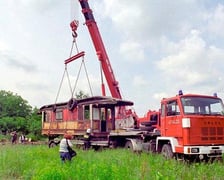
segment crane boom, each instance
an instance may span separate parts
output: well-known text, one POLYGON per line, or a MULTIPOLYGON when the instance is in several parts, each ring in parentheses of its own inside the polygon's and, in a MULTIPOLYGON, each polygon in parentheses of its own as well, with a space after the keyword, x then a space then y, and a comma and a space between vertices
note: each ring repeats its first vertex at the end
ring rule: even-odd
MULTIPOLYGON (((87 26, 93 43, 95 48, 96 52, 98 58, 101 63, 101 66, 103 70, 109 89, 111 93, 112 97, 120 99, 122 99, 122 98, 118 84, 118 82, 115 78, 106 50, 100 33, 96 22, 93 15, 92 11, 89 6, 88 1, 89 0, 79 0, 82 10, 82 12, 84 16, 86 21, 85 23, 87 26)), ((103 83, 102 85, 102 89, 103 95, 105 95, 105 91, 103 83)))

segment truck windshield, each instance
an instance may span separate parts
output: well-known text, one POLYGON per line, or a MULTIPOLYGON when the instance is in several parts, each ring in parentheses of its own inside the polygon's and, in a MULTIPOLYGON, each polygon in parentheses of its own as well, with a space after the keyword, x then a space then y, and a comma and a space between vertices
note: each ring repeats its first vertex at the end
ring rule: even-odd
POLYGON ((182 97, 181 100, 184 112, 184 114, 190 114, 207 115, 224 115, 224 109, 223 104, 221 100, 221 99, 205 97, 195 97, 191 96, 193 97, 182 97))

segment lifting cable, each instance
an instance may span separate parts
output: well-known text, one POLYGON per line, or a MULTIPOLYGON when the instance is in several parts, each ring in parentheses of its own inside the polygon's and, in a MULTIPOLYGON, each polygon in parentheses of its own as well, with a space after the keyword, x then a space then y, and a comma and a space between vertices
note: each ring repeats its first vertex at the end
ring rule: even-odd
MULTIPOLYGON (((65 74, 66 74, 68 81, 69 87, 71 94, 73 93, 71 85, 71 83, 68 72, 67 68, 67 64, 65 64, 65 67, 62 77, 59 87, 55 101, 55 105, 56 104, 59 96, 59 94, 61 90, 62 85, 64 80, 65 74)), ((75 38, 73 35, 74 39, 73 38, 72 46, 70 52, 70 56, 68 57, 71 57, 74 45, 75 38)))
POLYGON ((83 65, 84 67, 84 68, 87 79, 91 94, 91 96, 93 96, 92 89, 90 83, 90 82, 87 71, 86 66, 84 61, 84 57, 82 57, 82 62, 81 62, 77 77, 75 83, 72 93, 72 99, 74 96, 74 94, 77 84, 80 74, 82 67, 83 65))
MULTIPOLYGON (((82 56, 82 59, 78 73, 75 83, 75 84, 72 91, 71 97, 73 98, 74 96, 74 94, 78 81, 82 67, 83 65, 84 67, 84 68, 87 79, 91 94, 91 96, 93 96, 92 89, 90 83, 89 78, 86 67, 84 59, 84 56, 82 56)), ((73 34, 73 44, 70 54, 70 58, 72 53, 72 52, 74 44, 75 44, 77 54, 80 53, 76 42, 77 33, 75 37, 73 34)))
MULTIPOLYGON (((69 87, 71 94, 71 98, 73 98, 75 90, 77 85, 81 70, 82 66, 84 66, 84 68, 88 83, 90 90, 91 96, 93 96, 92 88, 91 87, 89 77, 87 71, 87 70, 84 59, 84 52, 79 52, 79 50, 76 42, 77 34, 74 30, 72 34, 73 38, 72 47, 71 47, 69 59, 68 58, 65 62, 65 69, 63 73, 62 77, 57 94, 55 101, 55 105, 56 104, 61 90, 61 88, 66 74, 68 81, 69 87), (67 64, 72 61, 80 57, 81 57, 82 57, 82 60, 79 69, 77 77, 73 89, 72 88, 71 83, 68 72, 67 68, 67 64), (74 49, 74 43, 76 49, 77 55, 76 55, 72 57, 73 47, 74 49)), ((78 27, 78 24, 77 25, 78 27)))
POLYGON ((72 89, 70 80, 67 69, 67 65, 65 65, 65 69, 63 73, 63 74, 59 87, 55 101, 55 105, 56 104, 59 96, 59 92, 60 93, 63 82, 65 75, 67 76, 69 87, 71 93, 72 93, 72 89))

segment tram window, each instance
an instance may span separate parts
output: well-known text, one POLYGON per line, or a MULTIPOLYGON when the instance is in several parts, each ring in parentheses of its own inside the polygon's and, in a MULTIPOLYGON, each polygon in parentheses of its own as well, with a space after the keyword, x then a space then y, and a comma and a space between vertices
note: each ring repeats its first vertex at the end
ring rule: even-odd
POLYGON ((42 111, 42 118, 43 122, 47 122, 47 113, 44 111, 42 111))
POLYGON ((59 121, 63 119, 63 113, 62 109, 58 109, 57 111, 56 109, 56 115, 55 113, 56 117, 56 120, 60 120, 59 121))
POLYGON ((44 118, 44 122, 49 122, 51 119, 51 111, 48 111, 44 112, 44 116, 43 114, 44 118))
POLYGON ((98 108, 93 108, 93 119, 95 120, 99 120, 100 119, 99 115, 100 113, 98 108))
POLYGON ((90 113, 89 106, 85 106, 84 109, 84 119, 90 119, 90 113))

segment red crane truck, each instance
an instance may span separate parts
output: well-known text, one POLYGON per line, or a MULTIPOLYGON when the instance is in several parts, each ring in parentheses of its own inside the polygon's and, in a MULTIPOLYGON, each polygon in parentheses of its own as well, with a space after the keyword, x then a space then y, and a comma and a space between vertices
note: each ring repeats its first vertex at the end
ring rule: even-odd
POLYGON ((105 92, 104 85, 102 85, 103 96, 95 96, 82 99, 73 99, 67 102, 47 105, 40 108, 42 115, 42 134, 49 136, 49 145, 56 143, 51 139, 66 132, 71 133, 74 137, 74 143, 84 145, 83 137, 87 129, 91 129, 91 137, 90 144, 93 148, 106 147, 124 147, 132 149, 134 151, 140 151, 145 150, 153 152, 162 153, 165 157, 170 158, 175 157, 179 159, 205 159, 221 157, 224 152, 224 109, 222 100, 216 96, 210 96, 191 94, 183 94, 180 90, 179 94, 171 98, 164 98, 161 102, 161 109, 158 111, 149 111, 145 117, 139 118, 133 116, 133 112, 122 107, 132 106, 133 102, 122 99, 118 85, 118 83, 115 79, 106 51, 91 9, 89 7, 88 0, 79 0, 86 22, 91 37, 109 87, 112 97, 105 96, 105 92))
MULTIPOLYGON (((98 148, 98 144, 108 146, 112 140, 107 138, 111 131, 115 131, 127 128, 133 128, 136 124, 136 114, 127 106, 132 106, 134 102, 123 100, 119 89, 118 82, 115 78, 108 56, 97 25, 87 0, 79 0, 85 20, 85 24, 88 28, 97 56, 99 60, 109 88, 112 97, 108 97, 106 96, 104 84, 102 82, 102 96, 97 96, 80 99, 71 98, 68 102, 46 105, 40 108, 42 115, 42 134, 48 135, 50 139, 67 132, 73 134, 78 140, 78 137, 82 137, 85 133, 87 129, 91 129, 92 145, 98 148)), ((113 142, 113 144, 125 144, 125 137, 134 136, 136 132, 126 133, 119 142, 113 142)), ((84 51, 64 61, 66 64, 78 58, 84 56, 84 51)), ((77 23, 74 21, 70 24, 73 31, 73 35, 76 36, 77 23)))

